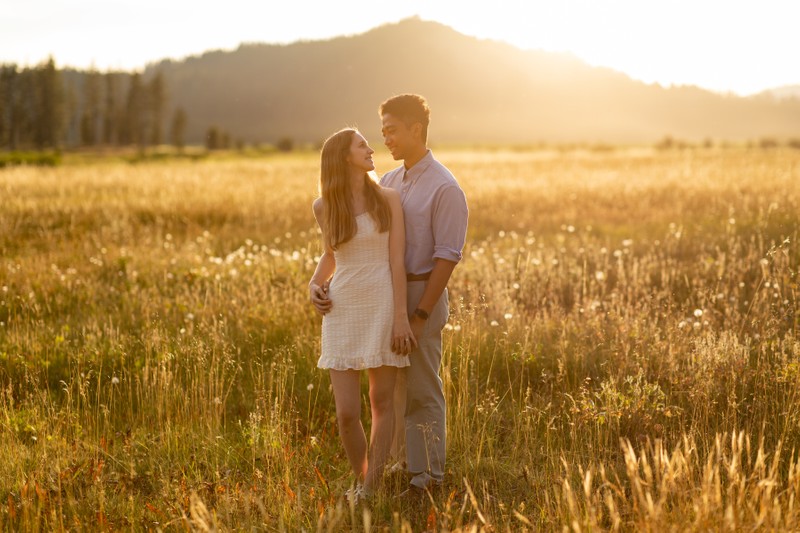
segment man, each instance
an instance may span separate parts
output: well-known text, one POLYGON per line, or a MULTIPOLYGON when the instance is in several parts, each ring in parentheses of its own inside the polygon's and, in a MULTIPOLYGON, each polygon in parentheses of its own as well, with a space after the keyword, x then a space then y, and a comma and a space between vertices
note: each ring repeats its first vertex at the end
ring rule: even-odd
POLYGON ((380 185, 393 188, 400 192, 404 212, 406 236, 405 265, 408 283, 408 309, 411 328, 419 346, 410 355, 410 365, 406 370, 406 386, 405 425, 407 469, 411 477, 411 490, 424 489, 441 483, 444 475, 446 442, 445 401, 439 371, 442 353, 441 332, 449 317, 447 284, 456 265, 461 259, 466 236, 468 213, 465 195, 450 171, 436 159, 427 147, 427 132, 430 119, 430 110, 424 98, 413 94, 404 94, 387 99, 380 107, 384 143, 391 153, 394 160, 403 160, 403 165, 383 176, 380 185))

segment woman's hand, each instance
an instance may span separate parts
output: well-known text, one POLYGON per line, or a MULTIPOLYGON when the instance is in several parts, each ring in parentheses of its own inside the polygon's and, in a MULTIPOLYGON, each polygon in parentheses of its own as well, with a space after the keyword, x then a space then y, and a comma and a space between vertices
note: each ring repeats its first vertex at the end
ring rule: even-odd
POLYGON ((331 310, 332 303, 328 295, 328 290, 329 282, 326 282, 321 286, 312 281, 309 285, 310 299, 315 308, 316 312, 320 315, 325 315, 331 310))
POLYGON ((393 325, 391 346, 394 353, 401 355, 407 355, 414 351, 418 345, 417 341, 411 329, 407 316, 401 316, 395 318, 393 325))

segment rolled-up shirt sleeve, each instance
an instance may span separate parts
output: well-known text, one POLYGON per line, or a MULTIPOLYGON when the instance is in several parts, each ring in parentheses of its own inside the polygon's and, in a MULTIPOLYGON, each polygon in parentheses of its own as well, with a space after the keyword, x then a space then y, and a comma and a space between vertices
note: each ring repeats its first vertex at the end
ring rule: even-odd
POLYGON ((465 243, 468 220, 468 209, 465 196, 461 188, 454 184, 451 186, 443 187, 435 200, 432 215, 432 225, 434 244, 434 259, 438 258, 457 263, 462 259, 462 253, 465 243))

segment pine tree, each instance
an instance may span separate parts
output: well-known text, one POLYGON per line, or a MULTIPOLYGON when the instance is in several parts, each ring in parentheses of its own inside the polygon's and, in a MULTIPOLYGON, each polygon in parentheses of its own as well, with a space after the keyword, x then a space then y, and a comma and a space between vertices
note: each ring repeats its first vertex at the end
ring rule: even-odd
POLYGON ((150 123, 151 127, 150 136, 150 143, 156 146, 162 143, 162 129, 164 109, 166 100, 166 91, 165 84, 162 72, 158 71, 148 86, 148 101, 150 109, 150 123))
POLYGON ((22 108, 19 93, 20 73, 15 64, 3 65, 0 77, 2 80, 3 91, 0 97, 3 101, 3 114, 0 118, 4 123, 4 145, 11 151, 16 150, 18 146, 21 126, 21 114, 22 108))
POLYGON ((102 137, 104 145, 110 145, 118 140, 118 118, 119 112, 117 108, 118 74, 107 72, 104 77, 105 81, 105 96, 103 110, 103 120, 102 137))
POLYGON ((146 126, 146 96, 139 73, 134 73, 130 79, 126 104, 125 125, 127 137, 124 141, 128 144, 135 144, 144 149, 147 140, 145 136, 146 126))
POLYGON ((100 116, 101 98, 101 81, 99 72, 93 68, 84 76, 84 86, 83 109, 81 116, 81 123, 80 127, 81 137, 81 144, 88 146, 92 146, 96 144, 98 140, 97 130, 100 116))
POLYGON ((173 116, 171 128, 171 141, 179 153, 182 153, 185 143, 185 133, 187 122, 187 117, 185 111, 179 106, 175 111, 173 116))
POLYGON ((0 65, 0 148, 7 144, 6 138, 7 134, 7 122, 6 118, 7 102, 5 95, 6 93, 6 80, 5 73, 6 65, 0 65))
POLYGON ((33 126, 33 140, 36 147, 40 149, 47 147, 55 148, 59 144, 63 121, 63 88, 61 84, 60 73, 56 68, 54 60, 51 56, 48 61, 36 68, 33 78, 36 96, 33 126))
POLYGON ((80 128, 81 116, 79 104, 77 96, 78 91, 75 88, 75 82, 65 83, 64 94, 64 106, 65 126, 64 139, 66 144, 71 145, 75 145, 80 143, 80 128))
POLYGON ((81 145, 86 146, 93 146, 96 141, 94 127, 93 127, 90 113, 86 110, 84 110, 81 115, 80 124, 80 135, 81 145))
POLYGON ((35 77, 37 72, 29 68, 25 68, 19 72, 14 89, 14 112, 17 131, 17 135, 14 149, 28 147, 35 142, 37 121, 36 112, 38 108, 38 104, 40 89, 36 82, 35 77))

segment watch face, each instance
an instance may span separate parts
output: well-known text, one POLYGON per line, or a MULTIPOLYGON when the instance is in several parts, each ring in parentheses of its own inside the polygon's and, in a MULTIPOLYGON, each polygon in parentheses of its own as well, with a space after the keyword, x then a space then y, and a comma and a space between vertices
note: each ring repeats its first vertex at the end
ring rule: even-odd
POLYGON ((426 320, 429 318, 429 314, 425 311, 421 309, 417 308, 414 313, 421 318, 426 320))

